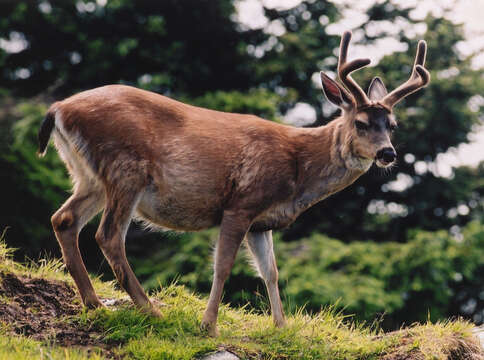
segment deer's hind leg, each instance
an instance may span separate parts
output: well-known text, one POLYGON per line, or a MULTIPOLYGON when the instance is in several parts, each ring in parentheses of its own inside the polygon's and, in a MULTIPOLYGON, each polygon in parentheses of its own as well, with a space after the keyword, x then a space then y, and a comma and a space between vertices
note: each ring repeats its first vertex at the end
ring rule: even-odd
POLYGON ((97 296, 90 280, 79 250, 78 243, 78 236, 80 231, 88 221, 102 209, 104 202, 104 194, 102 190, 95 187, 89 190, 86 188, 78 187, 74 193, 58 211, 53 215, 51 219, 55 234, 61 248, 65 265, 74 280, 80 294, 83 304, 91 309, 102 305, 97 296))
POLYGON ((137 207, 142 189, 142 186, 137 187, 135 181, 130 183, 119 184, 115 186, 107 186, 106 191, 106 204, 99 228, 96 234, 96 239, 111 267, 120 285, 130 296, 135 304, 152 315, 158 316, 162 315, 152 304, 140 284, 127 261, 125 249, 125 236, 135 208, 137 207))
POLYGON ((65 265, 74 280, 80 294, 83 304, 90 308, 102 306, 95 292, 89 277, 80 253, 78 245, 78 237, 79 233, 86 223, 100 211, 104 205, 105 197, 103 188, 96 178, 87 161, 80 156, 78 152, 74 148, 72 144, 59 130, 55 132, 55 143, 61 157, 65 163, 74 182, 74 190, 73 194, 56 213, 52 216, 51 220, 55 234, 61 248, 65 265))

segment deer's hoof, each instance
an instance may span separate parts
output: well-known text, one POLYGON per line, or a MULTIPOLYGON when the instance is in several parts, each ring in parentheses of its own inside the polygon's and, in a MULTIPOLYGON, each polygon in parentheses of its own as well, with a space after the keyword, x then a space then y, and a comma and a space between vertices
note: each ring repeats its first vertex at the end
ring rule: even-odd
POLYGON ((154 317, 160 318, 162 317, 162 313, 156 308, 152 306, 150 310, 149 309, 149 314, 154 317))
POLYGON ((217 337, 219 336, 219 332, 216 323, 211 323, 202 321, 201 325, 200 326, 201 331, 207 334, 208 336, 213 337, 217 337))
POLYGON ((274 320, 274 323, 275 327, 280 328, 281 328, 286 326, 286 322, 284 318, 282 319, 274 320))
POLYGON ((105 307, 103 303, 96 297, 95 298, 89 299, 84 299, 83 302, 84 306, 89 309, 92 309, 101 308, 105 307))
POLYGON ((162 316, 162 314, 151 302, 147 304, 142 306, 141 307, 142 311, 147 314, 154 317, 159 318, 163 317, 162 316))

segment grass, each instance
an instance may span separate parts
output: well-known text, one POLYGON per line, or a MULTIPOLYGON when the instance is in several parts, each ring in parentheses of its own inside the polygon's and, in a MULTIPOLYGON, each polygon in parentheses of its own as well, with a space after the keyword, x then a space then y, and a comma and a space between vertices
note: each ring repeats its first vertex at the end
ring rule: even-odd
POLYGON ((90 359, 94 360, 99 359, 104 359, 100 352, 89 350, 73 348, 64 348, 39 342, 28 338, 0 335, 0 359, 4 360, 49 359, 55 360, 60 359, 81 360, 90 359))
MULTIPOLYGON (((84 310, 77 314, 59 320, 94 330, 109 352, 91 347, 60 347, 53 341, 36 341, 24 336, 12 336, 6 323, 0 329, 0 359, 100 359, 106 357, 133 359, 194 359, 219 349, 226 349, 245 359, 434 359, 457 359, 461 358, 478 359, 482 356, 471 333, 472 324, 461 320, 416 325, 385 335, 375 327, 357 324, 329 307, 314 315, 307 314, 301 309, 289 316, 287 326, 281 329, 274 328, 270 316, 258 314, 243 308, 235 309, 227 305, 221 306, 218 324, 221 336, 212 339, 200 331, 199 326, 207 300, 192 293, 182 286, 170 285, 151 295, 159 305, 163 318, 154 318, 141 313, 129 303, 108 309, 84 310)), ((7 248, 4 242, 0 240, 0 274, 10 272, 19 276, 36 277, 52 280, 61 280, 73 285, 72 280, 59 260, 44 260, 39 263, 20 264, 11 260, 12 249, 7 248)), ((120 300, 126 297, 125 293, 118 291, 113 282, 102 282, 99 278, 93 279, 95 289, 101 297, 120 300)), ((1 298, 0 302, 8 299, 1 298)))

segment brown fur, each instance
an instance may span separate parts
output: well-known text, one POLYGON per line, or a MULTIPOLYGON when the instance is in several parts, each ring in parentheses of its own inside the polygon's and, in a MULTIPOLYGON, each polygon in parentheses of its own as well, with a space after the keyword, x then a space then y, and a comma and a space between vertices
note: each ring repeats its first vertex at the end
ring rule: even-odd
MULTIPOLYGON (((126 260, 124 240, 130 220, 135 216, 155 226, 190 231, 220 225, 220 236, 215 254, 214 268, 215 274, 209 301, 201 326, 216 334, 216 320, 224 283, 229 274, 239 246, 246 235, 257 267, 267 286, 275 324, 281 326, 285 323, 277 285, 278 274, 272 247, 272 230, 284 228, 293 222, 301 212, 325 198, 351 184, 371 166, 379 149, 391 147, 388 121, 394 121, 378 101, 368 100, 365 108, 359 109, 351 94, 340 85, 325 76, 322 83, 330 93, 330 99, 343 109, 343 115, 323 127, 306 129, 277 124, 251 115, 231 114, 191 106, 154 93, 126 86, 112 85, 83 92, 52 105, 40 132, 41 147, 52 127, 56 146, 74 181, 74 194, 53 216, 52 222, 67 267, 74 279, 85 305, 89 307, 101 306, 90 281, 78 249, 78 232, 95 214, 104 209, 96 239, 123 289, 127 291, 135 303, 155 315, 160 315, 150 302, 126 260), (374 126, 366 131, 356 130, 355 120, 374 126)), ((378 95, 384 90, 377 80, 378 95)))

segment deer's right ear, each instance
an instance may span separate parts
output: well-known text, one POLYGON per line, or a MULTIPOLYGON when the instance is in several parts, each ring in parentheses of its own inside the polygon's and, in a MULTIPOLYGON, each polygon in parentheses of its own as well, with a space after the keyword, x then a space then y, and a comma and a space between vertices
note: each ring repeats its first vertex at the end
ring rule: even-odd
POLYGON ((328 100, 332 103, 341 108, 348 110, 352 108, 354 103, 353 99, 343 87, 324 73, 320 71, 321 80, 322 82, 323 92, 328 100))

